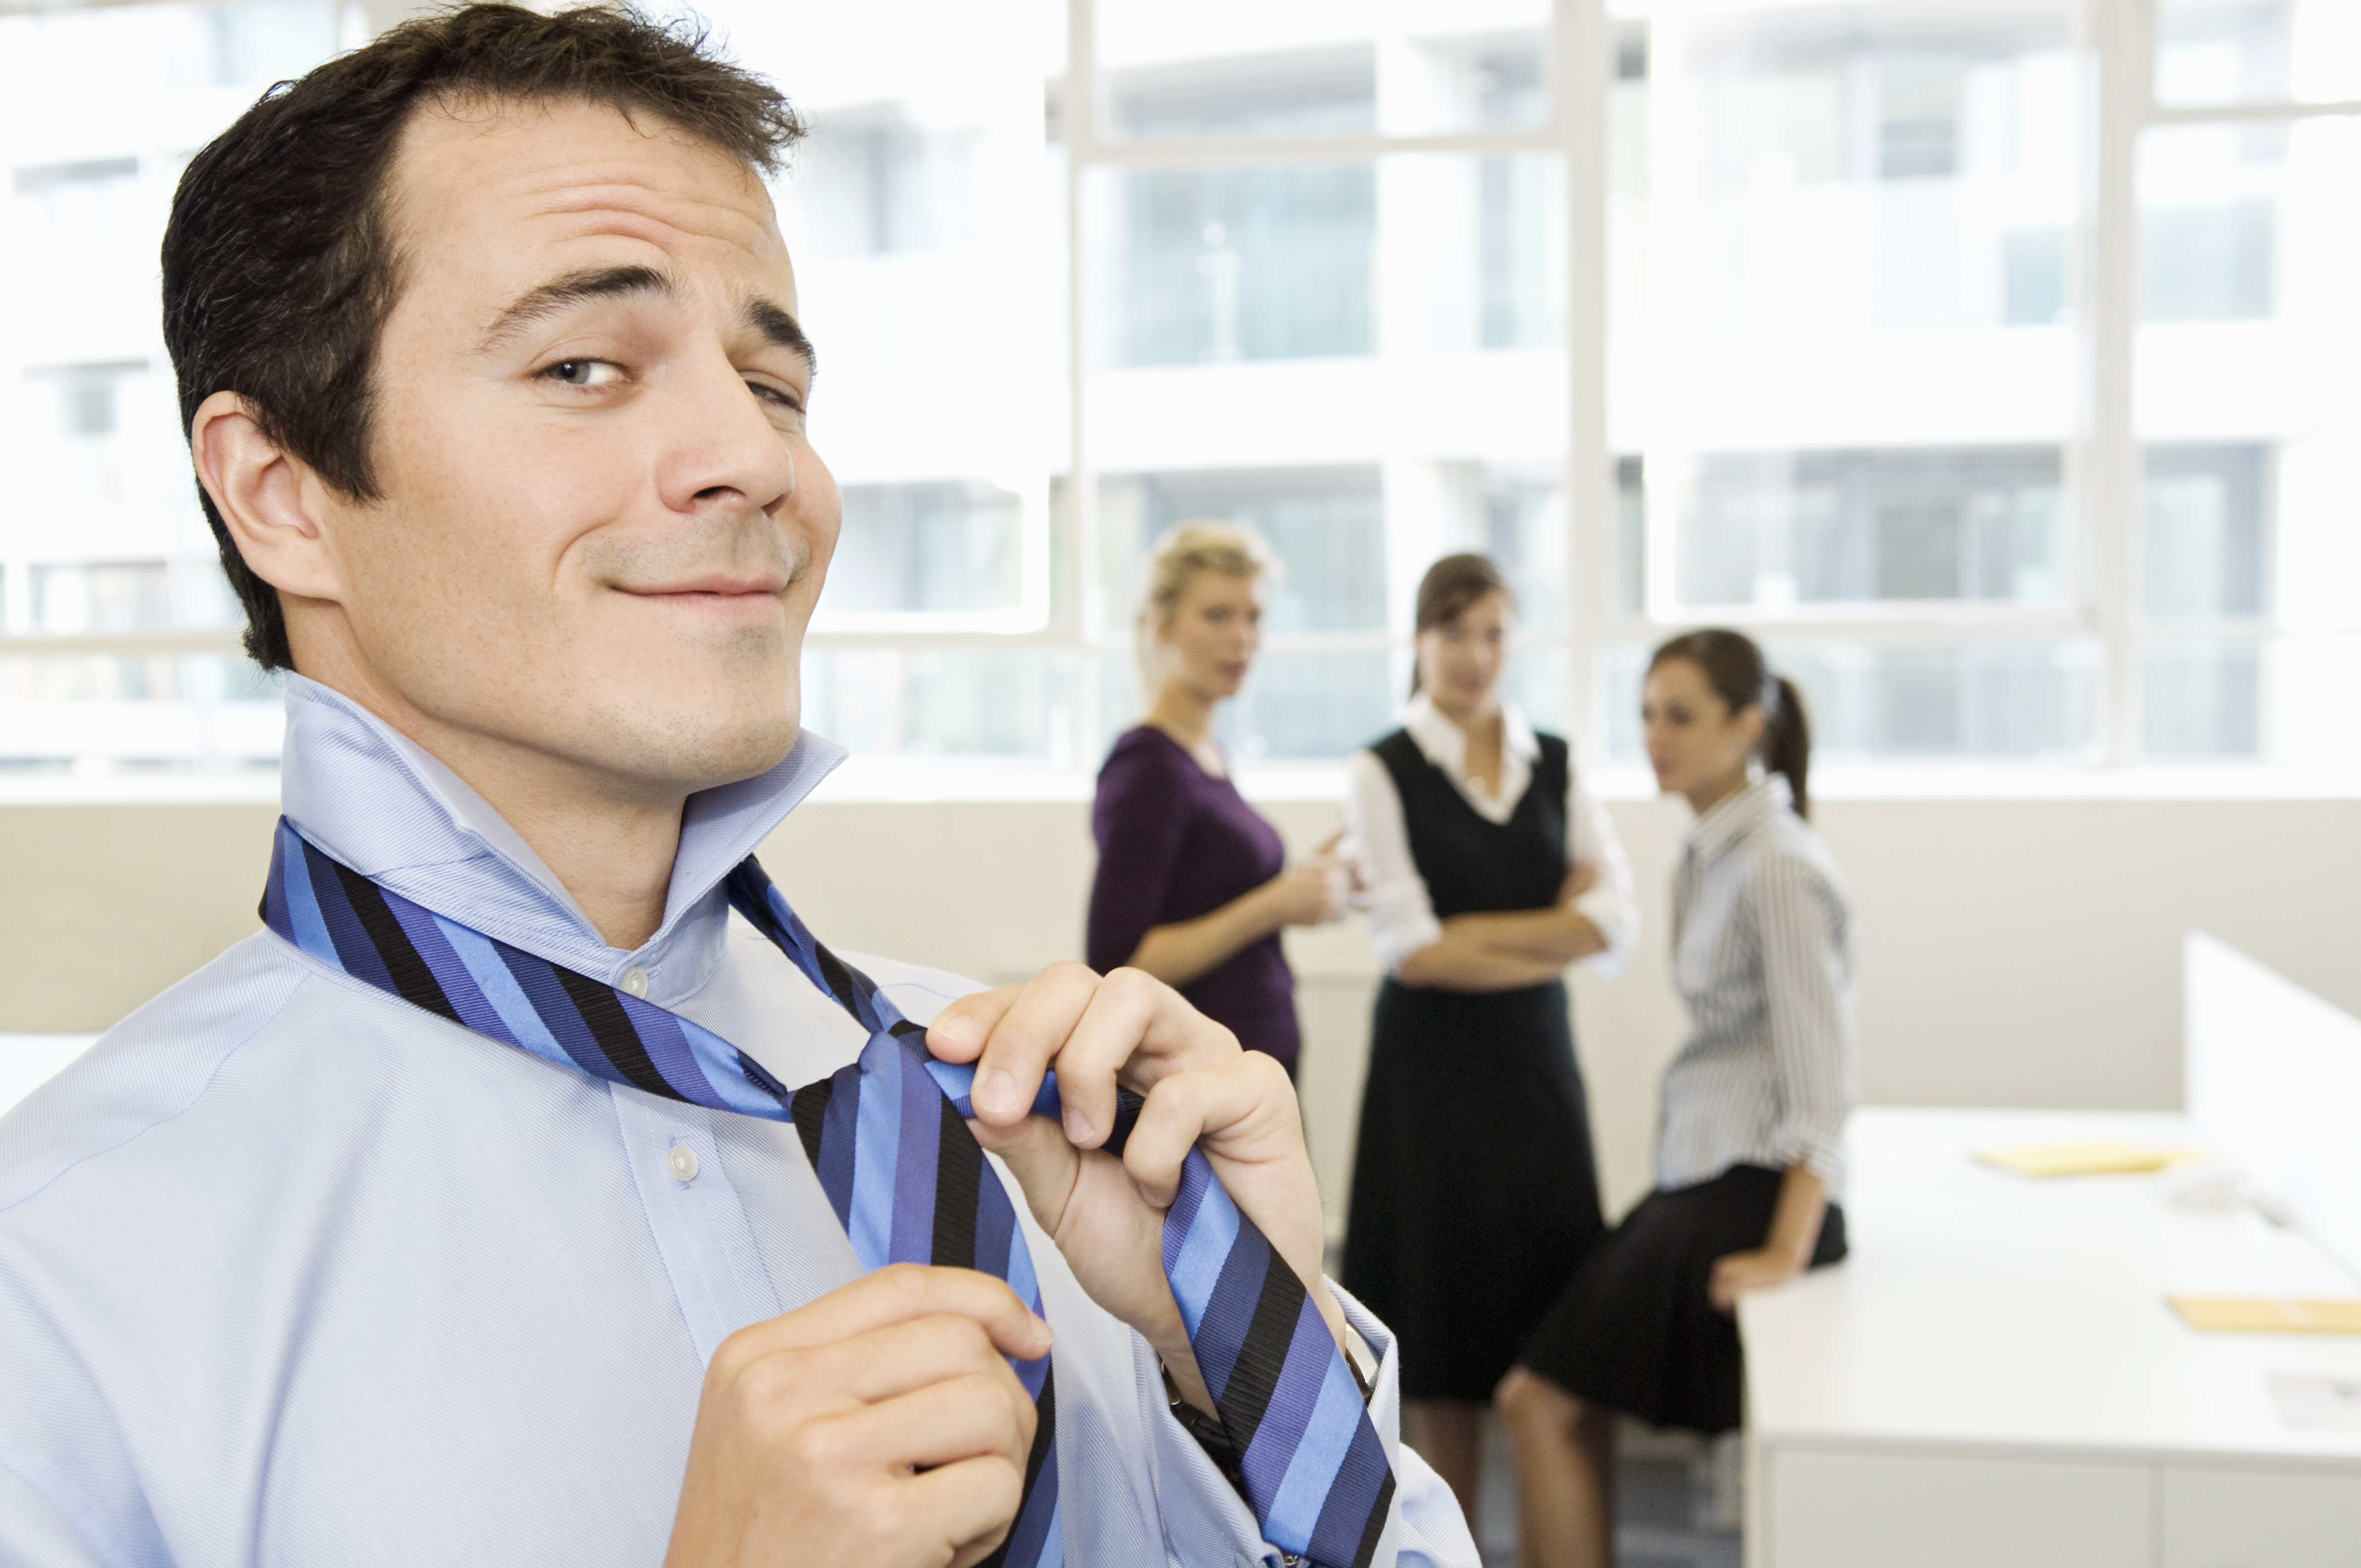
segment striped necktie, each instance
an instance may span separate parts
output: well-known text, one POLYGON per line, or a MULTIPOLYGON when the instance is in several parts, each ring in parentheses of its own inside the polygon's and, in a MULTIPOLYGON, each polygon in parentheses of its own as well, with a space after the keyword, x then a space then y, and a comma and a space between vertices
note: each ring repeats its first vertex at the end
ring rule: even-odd
MULTIPOLYGON (((864 1271, 899 1261, 970 1267, 1004 1278, 1038 1315, 1043 1310, 1038 1281, 1010 1200, 967 1125, 973 1067, 934 1060, 923 1035, 867 977, 819 945, 752 855, 726 879, 728 901, 869 1033, 858 1059, 823 1080, 792 1090, 717 1034, 627 991, 529 954, 409 901, 324 853, 280 819, 260 915, 270 929, 319 961, 463 1026, 568 1068, 671 1100, 791 1123, 864 1271)), ((1236 1456, 1244 1492, 1268 1542, 1323 1568, 1366 1568, 1389 1510, 1395 1480, 1354 1377, 1299 1277, 1222 1189, 1202 1150, 1191 1151, 1162 1234, 1163 1263, 1200 1367, 1236 1456)), ((1009 1537, 989 1563, 1014 1568, 1053 1568, 1061 1562, 1050 1357, 1012 1364, 1039 1413, 1021 1503, 1009 1537)), ((1058 1115, 1054 1074, 1048 1076, 1034 1112, 1058 1115)))

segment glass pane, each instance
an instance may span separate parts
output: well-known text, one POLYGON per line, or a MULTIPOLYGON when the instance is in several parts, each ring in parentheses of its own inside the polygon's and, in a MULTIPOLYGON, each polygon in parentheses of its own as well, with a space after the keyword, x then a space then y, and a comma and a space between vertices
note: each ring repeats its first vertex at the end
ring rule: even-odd
MULTIPOLYGON (((1098 473, 1094 638, 1109 658, 1127 654, 1146 551, 1167 527, 1191 518, 1222 518, 1262 532, 1285 568, 1271 598, 1265 657, 1235 718, 1241 746, 1258 734, 1273 757, 1341 756, 1389 721, 1397 700, 1381 674, 1400 653, 1335 647, 1335 638, 1407 639, 1416 581, 1436 556, 1463 549, 1491 552, 1519 593, 1525 635, 1545 640, 1565 630, 1570 563, 1563 493, 1565 437, 1563 165, 1557 160, 1417 154, 1345 164, 1095 171, 1085 196, 1099 222, 1089 296, 1097 331, 1086 405, 1091 465, 1098 473), (1323 682, 1334 686, 1328 710, 1291 738, 1278 733, 1288 707, 1323 682)), ((1102 675, 1102 721, 1114 725, 1136 714, 1113 694, 1134 689, 1127 672, 1102 675)), ((1563 712, 1545 669, 1534 671, 1532 699, 1563 712)))
POLYGON ((1647 326, 1634 350, 1643 380, 1650 508, 1675 553, 1671 586, 1680 603, 1764 607, 1884 601, 2064 602, 2070 550, 2059 452, 2073 432, 2073 364, 2068 310, 2081 94, 2066 6, 1894 4, 1872 7, 1675 12, 1656 19, 1650 49, 1647 326))
POLYGON ((1367 355, 1376 345, 1376 172, 1365 163, 1352 164, 1101 171, 1091 181, 1095 244, 1106 256, 1103 295, 1094 301, 1100 363, 1121 367, 1367 355))
POLYGON ((1392 727, 1399 700, 1397 662, 1387 649, 1345 650, 1276 648, 1266 651, 1239 696, 1223 707, 1216 730, 1233 756, 1246 760, 1291 761, 1340 758, 1380 737, 1392 727))
MULTIPOLYGON (((1857 762, 2001 758, 2085 762, 2096 759, 2100 652, 2096 643, 2079 641, 1885 645, 1817 642, 1767 645, 1771 663, 1802 688, 1812 727, 1814 759, 1857 762)), ((1600 680, 1609 760, 1620 764, 1645 763, 1638 709, 1650 647, 1620 644, 1601 652, 1600 680)))
POLYGON ((1503 678, 1503 689, 1518 703, 1529 722, 1537 729, 1563 735, 1566 722, 1565 687, 1568 665, 1565 649, 1561 643, 1521 641, 1513 647, 1510 663, 1503 678))
POLYGON ((1811 604, 1888 601, 1972 601, 2045 605, 2063 599, 2065 575, 2061 453, 2055 446, 1707 454, 1693 461, 1686 482, 1667 485, 1677 510, 1678 587, 1682 603, 1784 609, 1811 604))
POLYGON ((2218 105, 2286 101, 2321 102, 2361 98, 2361 4, 2354 0, 2162 0, 2158 7, 2155 85, 2158 102, 2170 105, 2218 105))
POLYGON ((1022 609, 1025 586, 1024 498, 983 480, 843 486, 843 527, 820 602, 823 626, 879 615, 956 616, 1022 609))
POLYGON ((233 769, 276 766, 282 739, 281 683, 240 658, 209 655, 41 654, 0 656, 0 773, 70 771, 89 776, 127 770, 233 769))
POLYGON ((1652 647, 1639 644, 1619 644, 1602 648, 1598 654, 1597 682, 1607 761, 1619 766, 1646 763, 1640 711, 1644 675, 1652 647))
POLYGON ((1464 482, 1481 487, 1486 529, 1477 545, 1499 565, 1518 600, 1517 631, 1525 638, 1551 636, 1566 630, 1570 534, 1565 510, 1563 473, 1558 465, 1454 466, 1469 470, 1464 482))
MULTIPOLYGON (((92 635, 235 625, 241 618, 220 574, 215 545, 199 510, 170 368, 159 336, 156 258, 174 183, 190 150, 218 132, 275 78, 299 73, 357 38, 340 36, 340 8, 325 0, 270 0, 270 4, 135 5, 0 16, 0 469, 11 477, 0 507, 0 634, 92 635), (103 104, 93 105, 92 82, 104 82, 103 104)), ((196 707, 179 709, 192 729, 174 741, 160 707, 214 700, 171 694, 205 685, 199 668, 170 656, 125 663, 24 665, 14 674, 11 702, 96 704, 86 734, 59 707, 18 710, 27 726, 0 745, 8 758, 59 758, 73 734, 93 761, 188 763, 224 753, 200 738, 196 707), (152 745, 121 732, 148 722, 159 726, 152 745)), ((257 753, 276 755, 276 719, 257 753)))
POLYGON ((2342 671, 2343 637, 2361 628, 2361 530, 2354 526, 2354 497, 2361 492, 2361 394, 2350 368, 2361 356, 2361 318, 2351 280, 2361 275, 2361 122, 2341 118, 2158 128, 2143 138, 2139 173, 2144 309, 2136 345, 2134 421, 2144 447, 2139 605, 2150 623, 2263 622, 2290 636, 2279 643, 2154 641, 2140 655, 2142 750, 2152 756, 2266 755, 2287 762, 2318 760, 2338 750, 2328 736, 2344 699, 2323 704, 2322 659, 2342 671))
POLYGON ((802 673, 803 714, 806 726, 862 756, 956 756, 1016 759, 1071 766, 1075 691, 1073 657, 1066 652, 1036 649, 906 649, 821 646, 807 648, 802 673))
POLYGON ((1543 123, 1549 115, 1543 73, 1548 0, 1414 0, 1380 8, 1345 0, 1271 0, 1175 5, 1161 0, 1096 0, 1096 38, 1103 89, 1102 134, 1112 139, 1406 134, 1543 123))
POLYGON ((1618 613, 1637 615, 1645 608, 1646 553, 1645 507, 1640 458, 1625 455, 1616 459, 1611 522, 1612 537, 1613 605, 1618 613))
POLYGON ((1381 631, 1387 627, 1384 497, 1379 471, 1367 466, 1196 471, 1108 477, 1101 482, 1101 561, 1106 570, 1114 625, 1129 628, 1145 589, 1145 568, 1150 548, 1166 530, 1181 521, 1215 519, 1256 531, 1269 544, 1280 563, 1279 580, 1268 589, 1266 633, 1381 631))
POLYGON ((1815 757, 1875 761, 1989 757, 2095 761, 2100 653, 2096 644, 2076 641, 1908 645, 1800 644, 1768 647, 1772 663, 1802 687, 1813 727, 1815 757))
POLYGON ((1057 67, 1063 8, 1054 0, 870 0, 853 6, 804 0, 719 0, 702 6, 739 61, 775 81, 811 126, 774 192, 796 273, 800 318, 820 350, 811 439, 846 492, 845 532, 818 614, 821 627, 873 622, 879 616, 931 618, 937 625, 1023 629, 1046 624, 1049 610, 1048 474, 1056 459, 1064 319, 1059 177, 1048 149, 1044 82, 1057 67))
POLYGON ((2274 451, 2260 444, 2152 444, 2145 454, 2142 496, 2142 609, 2153 620, 2255 619, 2269 609, 2268 546, 2274 451))
POLYGON ((2264 647, 2249 641, 2236 643, 2177 642, 2153 643, 2141 650, 2139 664, 2143 751, 2153 757, 2250 757, 2261 751, 2264 647))
POLYGON ((2283 123, 2171 127, 2149 133, 2143 142, 2139 175, 2140 301, 2142 319, 2152 323, 2269 320, 2280 312, 2283 212, 2294 128, 2283 123))

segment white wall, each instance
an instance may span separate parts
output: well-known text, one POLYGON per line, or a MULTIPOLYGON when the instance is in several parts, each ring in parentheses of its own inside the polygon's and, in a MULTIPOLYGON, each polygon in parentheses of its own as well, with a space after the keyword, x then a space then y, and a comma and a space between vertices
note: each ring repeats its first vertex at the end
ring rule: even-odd
MULTIPOLYGON (((2205 929, 2347 1012, 2360 1013, 2361 801, 1832 800, 1820 806, 1821 824, 1852 886, 1864 936, 1861 1027, 1864 1095, 1884 1104, 2174 1108, 2180 1104, 2180 938, 2205 929)), ((0 807, 0 1032, 99 1029, 253 927, 273 811, 268 805, 126 806, 0 807)), ((801 809, 764 848, 764 860, 817 930, 840 948, 882 951, 996 981, 1078 952, 1092 857, 1085 803, 884 804, 819 801, 801 809)), ((1687 813, 1675 803, 1624 800, 1609 807, 1636 868, 1648 929, 1631 973, 1611 984, 1576 977, 1576 1026, 1610 1206, 1626 1204, 1646 1187, 1655 1080, 1682 1027, 1665 977, 1666 892, 1687 813)), ((1293 940, 1308 1037, 1303 1094, 1324 1181, 1342 1194, 1375 971, 1350 925, 1293 940)), ((1292 844, 1309 847, 1335 824, 1333 804, 1264 802, 1292 844)))

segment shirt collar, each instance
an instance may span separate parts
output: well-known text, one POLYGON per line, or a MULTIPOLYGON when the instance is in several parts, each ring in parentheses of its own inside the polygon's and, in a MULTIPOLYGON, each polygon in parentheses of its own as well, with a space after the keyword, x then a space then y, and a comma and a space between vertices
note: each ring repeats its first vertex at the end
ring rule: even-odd
POLYGON ((784 761, 762 775, 695 794, 687 802, 663 922, 651 940, 631 954, 610 948, 540 857, 484 798, 445 764, 367 710, 329 687, 290 673, 286 691, 287 731, 281 777, 281 810, 302 836, 330 856, 444 916, 578 971, 602 976, 633 962, 650 973, 652 1001, 659 989, 678 995, 702 982, 719 959, 728 916, 719 885, 845 756, 840 747, 806 730, 784 761))
MULTIPOLYGON (((1402 711, 1402 726, 1427 758, 1458 776, 1465 776, 1466 733, 1434 705, 1430 696, 1422 691, 1414 695, 1402 711)), ((1502 698, 1504 752, 1530 765, 1539 757, 1539 745, 1535 733, 1513 699, 1502 698)))
POLYGON ((1713 861, 1778 810, 1792 805, 1792 793, 1784 774, 1755 779, 1713 806, 1691 826, 1686 836, 1689 852, 1699 863, 1713 861))

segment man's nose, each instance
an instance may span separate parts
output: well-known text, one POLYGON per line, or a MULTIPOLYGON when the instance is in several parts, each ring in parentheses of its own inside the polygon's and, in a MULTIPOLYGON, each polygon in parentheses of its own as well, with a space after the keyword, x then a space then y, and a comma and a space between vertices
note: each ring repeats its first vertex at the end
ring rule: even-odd
POLYGON ((659 488, 666 508, 683 513, 741 509, 769 512, 793 493, 796 478, 792 444, 761 396, 727 357, 717 355, 683 367, 673 380, 664 453, 660 460, 659 488))

